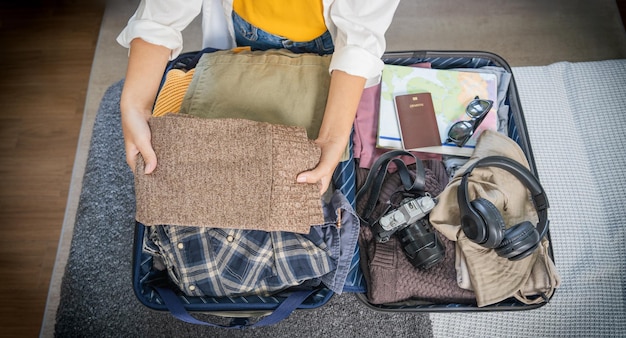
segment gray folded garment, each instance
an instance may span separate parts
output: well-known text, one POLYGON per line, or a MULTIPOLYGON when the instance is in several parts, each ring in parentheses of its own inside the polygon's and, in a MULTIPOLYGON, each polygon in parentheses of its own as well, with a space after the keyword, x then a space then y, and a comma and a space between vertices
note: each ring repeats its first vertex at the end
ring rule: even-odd
POLYGON ((320 157, 320 148, 308 138, 304 128, 272 124, 241 119, 207 119, 184 115, 171 114, 161 117, 153 117, 148 121, 152 132, 152 144, 158 159, 158 166, 152 174, 144 174, 144 162, 140 155, 135 170, 136 219, 147 226, 164 224, 173 225, 308 233, 310 226, 324 222, 318 185, 296 183, 297 174, 315 167, 320 157))

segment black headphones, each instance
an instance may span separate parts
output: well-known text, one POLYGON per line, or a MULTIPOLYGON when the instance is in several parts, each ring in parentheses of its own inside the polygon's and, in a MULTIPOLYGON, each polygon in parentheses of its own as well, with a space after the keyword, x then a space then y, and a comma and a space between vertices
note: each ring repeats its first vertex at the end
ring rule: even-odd
POLYGON ((536 177, 525 167, 512 159, 501 156, 491 156, 480 159, 469 167, 463 175, 457 194, 460 209, 461 225, 463 232, 470 240, 487 248, 493 248, 498 255, 513 261, 523 259, 532 253, 539 245, 542 239, 547 233, 549 221, 547 217, 548 202, 546 194, 536 177), (496 206, 484 198, 480 198, 470 201, 468 191, 468 178, 475 167, 488 167, 490 166, 501 168, 514 175, 530 192, 539 220, 536 228, 530 221, 524 221, 505 230, 505 224, 502 216, 496 206))

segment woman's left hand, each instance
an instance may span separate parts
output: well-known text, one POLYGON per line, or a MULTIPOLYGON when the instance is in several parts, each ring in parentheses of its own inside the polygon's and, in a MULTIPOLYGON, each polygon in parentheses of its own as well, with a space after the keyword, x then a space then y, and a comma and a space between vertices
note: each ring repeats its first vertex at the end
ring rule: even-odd
POLYGON ((320 195, 328 189, 333 173, 341 158, 349 141, 354 120, 366 79, 362 77, 352 75, 339 70, 333 70, 331 74, 330 85, 325 112, 319 134, 315 142, 320 146, 321 150, 320 160, 317 166, 312 170, 300 173, 295 180, 300 183, 316 183, 320 185, 320 195))
POLYGON ((326 168, 322 168, 319 166, 312 170, 301 173, 297 176, 297 182, 302 183, 310 183, 312 184, 317 183, 320 188, 320 196, 328 189, 334 170, 329 170, 326 168))
POLYGON ((342 153, 345 148, 345 145, 335 144, 322 144, 319 140, 315 142, 321 147, 321 154, 319 163, 314 169, 300 173, 296 179, 298 183, 318 184, 320 188, 320 195, 324 193, 328 189, 335 169, 339 162, 342 153))

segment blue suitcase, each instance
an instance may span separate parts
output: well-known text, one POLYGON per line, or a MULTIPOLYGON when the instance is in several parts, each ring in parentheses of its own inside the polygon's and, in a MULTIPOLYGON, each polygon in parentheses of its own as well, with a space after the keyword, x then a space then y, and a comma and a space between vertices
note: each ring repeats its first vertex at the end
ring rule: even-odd
MULTIPOLYGON (((333 295, 332 291, 323 286, 313 290, 292 292, 288 290, 269 297, 248 296, 244 297, 188 297, 177 291, 168 282, 166 274, 153 269, 151 256, 142 251, 145 229, 141 223, 137 223, 135 230, 132 279, 136 297, 144 306, 157 311, 169 311, 178 318, 189 323, 211 325, 223 327, 242 328, 275 324, 286 318, 294 310, 314 309, 325 305, 333 295), (202 322, 189 315, 194 313, 208 313, 233 319, 228 326, 202 322), (264 317, 254 324, 249 324, 250 317, 264 317)), ((549 300, 537 305, 526 305, 512 298, 493 305, 479 308, 475 305, 443 303, 391 304, 373 304, 366 297, 366 281, 360 267, 358 246, 353 256, 350 272, 344 287, 344 292, 354 292, 365 306, 376 311, 393 312, 435 312, 458 311, 529 310, 545 305, 549 300)), ((405 52, 388 52, 382 57, 385 64, 404 65, 428 62, 436 69, 467 68, 477 68, 485 66, 499 66, 512 74, 511 68, 503 58, 490 52, 456 51, 409 51, 405 52)), ((537 175, 532 149, 514 79, 512 77, 505 102, 510 106, 509 117, 509 137, 517 142, 526 155, 532 172, 537 175)), ((347 198, 354 207, 355 200, 355 161, 352 157, 348 160, 339 164, 334 176, 334 184, 347 198)), ((184 54, 169 64, 168 69, 175 67, 193 67, 199 58, 198 52, 184 54)), ((554 258, 550 247, 550 258, 554 258)), ((549 231, 547 237, 550 241, 549 231)))

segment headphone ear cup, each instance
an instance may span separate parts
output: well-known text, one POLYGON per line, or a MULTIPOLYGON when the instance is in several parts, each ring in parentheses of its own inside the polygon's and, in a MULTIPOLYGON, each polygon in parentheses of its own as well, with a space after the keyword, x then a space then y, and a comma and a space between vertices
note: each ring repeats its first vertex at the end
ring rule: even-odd
POLYGON ((481 244, 485 242, 487 233, 485 223, 479 215, 464 215, 461 219, 461 226, 463 231, 467 238, 476 243, 481 244))
POLYGON ((494 250, 499 256, 513 260, 519 260, 528 256, 538 247, 541 240, 540 236, 535 227, 530 221, 525 221, 506 230, 504 236, 502 243, 494 250))
MULTIPOLYGON (((504 238, 505 224, 501 215, 496 206, 489 201, 483 198, 479 198, 470 202, 471 205, 477 213, 482 219, 482 227, 478 226, 477 225, 475 233, 480 235, 481 242, 475 241, 478 243, 487 248, 493 248, 498 247, 504 238)), ((464 227, 465 234, 472 240, 472 237, 468 236, 468 232, 466 232, 464 227)))

